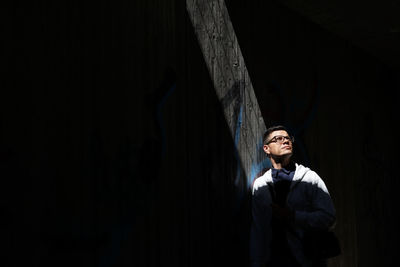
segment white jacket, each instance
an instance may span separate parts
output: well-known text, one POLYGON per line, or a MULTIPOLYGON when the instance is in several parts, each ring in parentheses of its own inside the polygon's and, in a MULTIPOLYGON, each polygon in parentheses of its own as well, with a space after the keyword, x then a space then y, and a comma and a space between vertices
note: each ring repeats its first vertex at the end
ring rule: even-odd
MULTIPOLYGON (((296 170, 290 188, 287 199, 287 205, 295 211, 295 218, 292 227, 296 233, 296 235, 287 231, 287 240, 292 253, 301 265, 306 267, 311 265, 311 261, 305 257, 300 239, 304 234, 304 230, 308 228, 321 229, 328 229, 335 223, 335 211, 333 203, 323 180, 319 177, 317 173, 306 167, 296 163, 296 170)), ((271 234, 272 234, 271 223, 272 211, 270 205, 272 201, 270 193, 268 189, 268 183, 273 183, 271 169, 254 181, 252 191, 252 223, 250 237, 250 259, 253 266, 262 266, 266 264, 270 258, 271 234)))

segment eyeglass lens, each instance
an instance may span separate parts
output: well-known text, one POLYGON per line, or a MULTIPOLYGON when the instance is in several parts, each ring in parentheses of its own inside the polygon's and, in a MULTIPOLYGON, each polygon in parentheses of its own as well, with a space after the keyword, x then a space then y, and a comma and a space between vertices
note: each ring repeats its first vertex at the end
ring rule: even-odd
POLYGON ((285 141, 283 140, 288 140, 292 142, 293 142, 293 139, 289 136, 276 136, 275 139, 277 142, 282 143, 285 141))

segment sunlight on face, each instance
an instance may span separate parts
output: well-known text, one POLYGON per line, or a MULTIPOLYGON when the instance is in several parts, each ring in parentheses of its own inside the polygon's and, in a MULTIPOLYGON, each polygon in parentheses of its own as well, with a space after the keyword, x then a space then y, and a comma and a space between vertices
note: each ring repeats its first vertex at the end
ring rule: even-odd
POLYGON ((268 140, 269 140, 267 145, 264 145, 264 150, 265 152, 273 157, 291 156, 293 153, 293 146, 291 137, 288 134, 285 130, 277 130, 279 131, 275 131, 270 134, 268 140))

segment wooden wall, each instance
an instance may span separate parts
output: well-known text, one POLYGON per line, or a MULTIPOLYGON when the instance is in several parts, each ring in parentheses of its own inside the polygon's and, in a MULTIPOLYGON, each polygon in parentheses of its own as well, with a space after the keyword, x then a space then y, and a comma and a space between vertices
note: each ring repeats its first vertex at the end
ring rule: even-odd
MULTIPOLYGON (((247 266, 247 233, 249 224, 248 187, 237 180, 238 162, 233 142, 212 84, 183 1, 127 1, 116 3, 101 1, 94 5, 68 1, 64 3, 12 3, 2 9, 4 60, 0 62, 4 81, 1 92, 1 209, 4 219, 1 232, 10 251, 3 260, 11 266, 19 266, 23 263, 33 266, 167 266, 247 266)), ((398 73, 344 41, 278 5, 261 1, 238 3, 226 2, 265 121, 285 123, 296 133, 296 159, 319 172, 326 182, 337 208, 338 220, 336 231, 343 247, 343 255, 331 261, 330 266, 386 266, 395 261, 398 233, 393 217, 398 202, 395 197, 399 179, 395 169, 398 145, 395 112, 398 102, 398 73)))

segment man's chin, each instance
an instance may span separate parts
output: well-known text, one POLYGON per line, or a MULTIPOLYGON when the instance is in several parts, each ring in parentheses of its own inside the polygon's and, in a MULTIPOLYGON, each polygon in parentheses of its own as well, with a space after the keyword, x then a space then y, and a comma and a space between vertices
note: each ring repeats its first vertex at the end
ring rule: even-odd
POLYGON ((283 153, 278 156, 276 156, 274 157, 276 162, 283 162, 291 158, 291 157, 293 153, 288 151, 287 153, 283 153))

